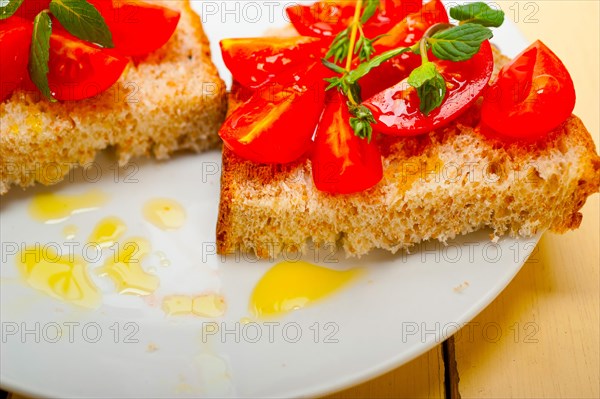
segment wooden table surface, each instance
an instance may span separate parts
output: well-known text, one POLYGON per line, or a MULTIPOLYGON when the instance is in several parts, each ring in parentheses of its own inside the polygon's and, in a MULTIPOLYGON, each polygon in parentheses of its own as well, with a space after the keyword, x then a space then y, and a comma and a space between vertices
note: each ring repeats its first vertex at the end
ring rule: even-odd
MULTIPOLYGON (((460 331, 455 337, 454 350, 444 351, 442 344, 411 362, 387 374, 363 384, 332 395, 327 398, 436 398, 461 396, 465 398, 565 398, 600 398, 600 328, 600 293, 600 230, 599 195, 594 195, 583 208, 583 223, 578 230, 562 235, 546 233, 532 256, 515 278, 494 302, 470 323, 470 331, 460 331), (447 371, 451 378, 444 379, 447 371)), ((600 7, 598 1, 537 0, 533 1, 506 1, 500 3, 508 18, 516 22, 530 41, 540 38, 564 61, 573 77, 578 97, 575 113, 582 118, 598 146, 600 118, 599 92, 600 7)))

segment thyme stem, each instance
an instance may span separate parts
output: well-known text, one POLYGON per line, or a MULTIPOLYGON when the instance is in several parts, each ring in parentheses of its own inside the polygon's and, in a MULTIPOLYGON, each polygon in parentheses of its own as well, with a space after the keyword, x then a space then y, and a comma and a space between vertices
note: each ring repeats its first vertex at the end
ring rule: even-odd
POLYGON ((346 62, 346 68, 345 66, 346 71, 350 71, 352 65, 352 61, 354 54, 354 50, 359 24, 360 15, 361 13, 363 0, 357 0, 356 4, 355 13, 353 18, 351 35, 349 47, 348 54, 346 62))

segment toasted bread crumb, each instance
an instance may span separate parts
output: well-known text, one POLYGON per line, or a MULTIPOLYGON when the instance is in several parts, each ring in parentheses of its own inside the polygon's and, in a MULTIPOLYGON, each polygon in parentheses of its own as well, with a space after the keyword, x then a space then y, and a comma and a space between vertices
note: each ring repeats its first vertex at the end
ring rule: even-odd
POLYGON ((453 288, 453 291, 457 293, 462 293, 465 289, 469 287, 469 285, 470 285, 468 281, 464 281, 464 282, 453 288))

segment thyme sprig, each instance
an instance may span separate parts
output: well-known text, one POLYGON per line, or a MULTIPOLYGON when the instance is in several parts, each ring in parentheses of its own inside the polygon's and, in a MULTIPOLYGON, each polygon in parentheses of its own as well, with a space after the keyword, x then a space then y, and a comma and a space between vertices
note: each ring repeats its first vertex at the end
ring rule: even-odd
POLYGON ((349 122, 357 136, 371 140, 373 131, 373 125, 376 121, 370 109, 363 105, 358 81, 379 65, 406 52, 410 52, 421 55, 422 65, 412 71, 408 79, 408 84, 416 89, 420 102, 420 110, 425 116, 442 105, 447 93, 446 81, 434 63, 427 59, 429 50, 439 60, 464 61, 469 59, 479 52, 482 43, 494 36, 488 27, 498 27, 503 23, 504 15, 502 11, 493 9, 484 3, 472 3, 451 8, 450 15, 459 21, 459 25, 443 24, 436 24, 430 27, 419 42, 410 47, 399 47, 374 56, 376 50, 374 44, 381 36, 371 39, 365 36, 363 26, 376 14, 380 1, 376 0, 357 0, 354 17, 349 26, 337 35, 322 62, 327 67, 339 75, 325 80, 329 83, 327 90, 336 88, 348 98, 348 105, 351 117, 349 122), (358 56, 359 64, 352 70, 354 56, 358 56), (344 68, 338 64, 345 59, 344 68))

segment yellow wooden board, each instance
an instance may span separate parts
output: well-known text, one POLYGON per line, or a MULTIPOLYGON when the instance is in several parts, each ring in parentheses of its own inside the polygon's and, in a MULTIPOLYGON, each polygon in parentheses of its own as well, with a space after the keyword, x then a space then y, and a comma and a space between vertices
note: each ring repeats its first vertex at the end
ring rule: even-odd
MULTIPOLYGON (((463 398, 515 397, 524 398, 564 397, 583 398, 600 398, 599 324, 600 295, 599 279, 600 257, 599 197, 596 193, 583 208, 584 219, 580 229, 563 235, 545 234, 531 259, 505 291, 473 322, 473 339, 462 337, 456 340, 456 355, 460 378, 459 389, 463 398), (496 342, 496 325, 501 329, 501 335, 496 342), (485 326, 489 326, 486 335, 482 331, 485 326)), ((513 1, 501 3, 510 18, 514 18, 516 9, 521 11, 519 26, 530 40, 541 38, 566 64, 574 80, 577 93, 576 114, 581 117, 598 145, 599 141, 599 47, 600 2, 595 1, 513 1), (535 11, 528 22, 524 21, 524 13, 535 11)))
POLYGON ((470 323, 471 335, 462 330, 456 337, 456 357, 460 379, 459 390, 463 398, 490 398, 495 397, 544 398, 568 397, 577 398, 600 398, 599 338, 600 334, 599 304, 598 225, 598 200, 585 207, 585 218, 580 231, 562 236, 547 234, 543 237, 534 254, 506 290, 483 312, 470 323))
POLYGON ((444 367, 440 345, 410 362, 390 372, 368 382, 326 397, 326 399, 352 399, 375 398, 441 398, 445 397, 444 384, 444 367))

